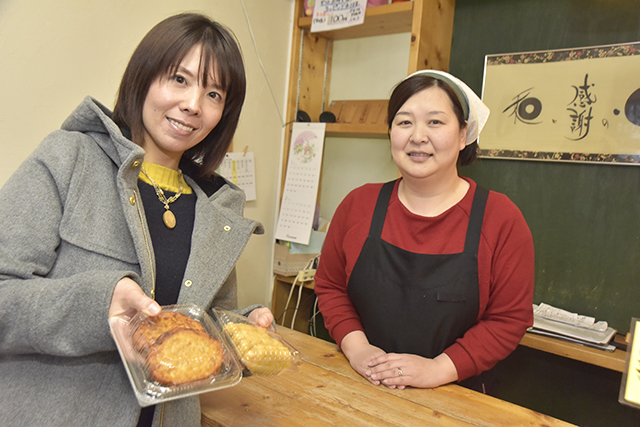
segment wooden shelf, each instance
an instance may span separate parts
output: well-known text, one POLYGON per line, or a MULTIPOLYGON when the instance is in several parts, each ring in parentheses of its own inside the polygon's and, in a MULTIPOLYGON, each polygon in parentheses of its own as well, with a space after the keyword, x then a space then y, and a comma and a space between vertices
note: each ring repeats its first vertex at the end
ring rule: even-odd
POLYGON ((371 138, 388 139, 388 133, 387 118, 388 100, 333 100, 329 106, 328 111, 334 114, 336 118, 336 123, 327 123, 325 134, 331 137, 342 137, 371 138))
POLYGON ((275 275, 271 309, 276 319, 277 325, 283 325, 307 334, 309 333, 309 322, 315 298, 314 287, 315 281, 297 282, 292 294, 291 292, 293 284, 295 280, 295 276, 287 276, 275 275), (294 323, 294 325, 290 325, 297 305, 299 291, 303 293, 300 294, 300 302, 294 323), (290 294, 291 293, 291 299, 288 306, 285 305, 290 294), (298 288, 302 284, 302 289, 298 288))
MULTIPOLYGON (((295 280, 295 276, 284 276, 277 274, 276 273, 275 278, 275 279, 279 281, 284 283, 293 284, 295 280)), ((303 288, 314 289, 315 285, 315 281, 311 280, 313 281, 297 282, 296 287, 302 284, 303 288)))
POLYGON ((363 138, 371 138, 388 139, 388 128, 386 124, 380 124, 372 125, 336 123, 328 123, 326 127, 325 135, 329 137, 340 137, 363 138))
MULTIPOLYGON (((313 34, 336 40, 346 39, 411 32, 412 27, 413 9, 414 5, 412 1, 407 1, 367 8, 365 14, 365 19, 363 24, 357 26, 326 32, 319 32, 313 34)), ((300 17, 298 20, 298 26, 306 30, 310 30, 312 21, 312 17, 300 17)))
POLYGON ((531 333, 526 333, 520 343, 520 345, 554 354, 587 363, 620 372, 624 372, 626 365, 626 351, 618 349, 612 352, 598 349, 566 341, 556 338, 548 337, 531 333))

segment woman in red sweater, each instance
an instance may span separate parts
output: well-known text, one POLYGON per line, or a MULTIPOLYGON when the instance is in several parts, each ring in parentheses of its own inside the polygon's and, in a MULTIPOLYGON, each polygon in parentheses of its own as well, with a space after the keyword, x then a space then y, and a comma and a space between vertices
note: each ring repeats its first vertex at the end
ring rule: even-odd
POLYGON ((489 370, 513 351, 533 321, 534 253, 531 233, 520 211, 505 195, 482 189, 471 180, 458 175, 457 166, 471 163, 478 154, 477 137, 488 117, 489 110, 469 87, 448 73, 424 69, 408 77, 395 88, 389 103, 388 118, 392 156, 402 175, 401 179, 385 184, 368 184, 354 190, 345 198, 336 211, 327 234, 315 279, 319 306, 328 330, 349 360, 353 368, 373 384, 402 389, 407 386, 430 388, 456 381, 479 391, 486 391, 489 370))

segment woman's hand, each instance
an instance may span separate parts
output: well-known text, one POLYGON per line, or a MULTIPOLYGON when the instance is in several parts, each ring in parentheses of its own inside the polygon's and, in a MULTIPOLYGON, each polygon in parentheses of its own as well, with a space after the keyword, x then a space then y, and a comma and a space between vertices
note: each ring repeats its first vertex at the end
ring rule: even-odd
POLYGON ((109 317, 123 314, 127 314, 133 316, 136 312, 140 311, 149 316, 154 316, 160 313, 161 309, 158 303, 147 296, 136 282, 126 276, 120 280, 115 286, 109 310, 109 317))
POLYGON ((257 325, 265 328, 273 330, 273 326, 272 325, 274 321, 274 317, 270 309, 264 307, 255 309, 249 313, 248 318, 250 320, 257 325))
POLYGON ((389 353, 382 356, 377 357, 370 361, 369 368, 366 372, 375 380, 390 388, 397 388, 401 390, 408 386, 420 388, 433 388, 458 380, 458 375, 455 366, 449 357, 443 353, 433 359, 425 358, 417 355, 389 353))
POLYGON ((369 371, 371 361, 386 354, 383 350, 370 344, 363 331, 353 331, 346 335, 341 342, 340 346, 343 352, 348 359, 353 369, 373 384, 377 385, 381 384, 379 380, 371 378, 369 371))

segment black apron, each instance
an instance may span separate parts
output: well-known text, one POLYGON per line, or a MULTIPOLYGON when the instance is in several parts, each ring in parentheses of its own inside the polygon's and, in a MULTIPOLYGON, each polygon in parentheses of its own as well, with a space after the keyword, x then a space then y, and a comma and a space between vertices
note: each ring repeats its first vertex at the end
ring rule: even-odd
MULTIPOLYGON (((476 187, 463 253, 429 255, 412 253, 383 241, 381 236, 388 205, 396 181, 392 181, 383 185, 377 200, 369 233, 349 279, 347 292, 360 317, 366 335, 370 343, 389 353, 408 353, 430 358, 438 356, 476 323, 479 309, 478 252, 485 206, 488 195, 488 190, 476 187)), ((481 386, 472 388, 483 390, 481 386)))

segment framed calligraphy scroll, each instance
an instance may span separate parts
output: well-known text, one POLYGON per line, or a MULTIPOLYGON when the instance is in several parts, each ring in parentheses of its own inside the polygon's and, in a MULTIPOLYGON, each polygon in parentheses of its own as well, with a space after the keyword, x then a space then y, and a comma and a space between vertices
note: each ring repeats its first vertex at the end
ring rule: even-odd
POLYGON ((584 48, 495 55, 486 55, 483 88, 483 100, 492 111, 480 138, 481 157, 552 161, 583 162, 597 162, 611 164, 640 165, 640 42, 584 48))

